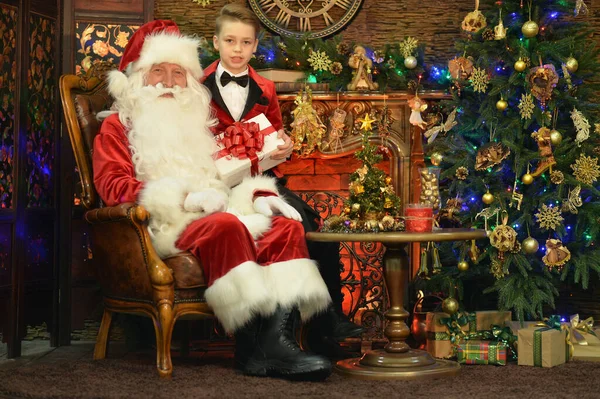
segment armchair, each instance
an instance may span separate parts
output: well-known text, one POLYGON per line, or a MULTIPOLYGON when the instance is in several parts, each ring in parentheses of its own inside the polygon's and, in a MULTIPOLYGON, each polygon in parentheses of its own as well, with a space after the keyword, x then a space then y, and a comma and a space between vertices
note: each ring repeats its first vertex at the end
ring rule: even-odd
POLYGON ((85 219, 91 226, 92 249, 97 269, 97 276, 103 293, 104 311, 94 350, 94 359, 103 359, 106 354, 108 335, 113 313, 126 313, 151 317, 156 334, 157 366, 160 377, 169 378, 173 372, 170 351, 172 334, 175 321, 180 317, 191 318, 213 317, 212 311, 203 297, 206 286, 201 266, 197 259, 188 252, 182 252, 166 259, 160 259, 153 248, 147 229, 149 214, 142 206, 132 203, 124 203, 114 207, 103 207, 93 184, 92 162, 93 142, 100 126, 96 118, 97 113, 110 107, 112 100, 107 91, 106 73, 111 68, 106 64, 97 64, 85 76, 67 75, 61 76, 59 83, 65 122, 69 135, 82 184, 82 204, 86 208, 85 219))

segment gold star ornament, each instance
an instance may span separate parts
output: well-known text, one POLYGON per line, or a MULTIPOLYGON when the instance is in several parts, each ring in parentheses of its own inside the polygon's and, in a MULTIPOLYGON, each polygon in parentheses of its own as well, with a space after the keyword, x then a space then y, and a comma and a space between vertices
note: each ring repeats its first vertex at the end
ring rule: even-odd
POLYGON ((371 118, 370 114, 368 113, 366 113, 364 117, 358 120, 361 122, 361 130, 368 131, 372 130, 372 125, 376 120, 371 118))

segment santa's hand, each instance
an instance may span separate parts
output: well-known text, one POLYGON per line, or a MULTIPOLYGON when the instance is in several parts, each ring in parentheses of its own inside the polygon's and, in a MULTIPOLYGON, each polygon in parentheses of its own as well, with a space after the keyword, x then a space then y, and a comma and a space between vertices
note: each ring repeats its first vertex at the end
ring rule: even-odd
POLYGON ((295 220, 301 222, 302 219, 298 211, 288 204, 282 199, 276 196, 269 196, 265 197, 259 197, 255 199, 253 204, 256 212, 262 214, 266 216, 271 216, 274 214, 280 214, 289 219, 295 220))
POLYGON ((191 212, 200 212, 210 214, 226 210, 228 205, 228 198, 223 192, 213 189, 207 189, 202 191, 189 193, 185 198, 183 206, 186 211, 191 212))

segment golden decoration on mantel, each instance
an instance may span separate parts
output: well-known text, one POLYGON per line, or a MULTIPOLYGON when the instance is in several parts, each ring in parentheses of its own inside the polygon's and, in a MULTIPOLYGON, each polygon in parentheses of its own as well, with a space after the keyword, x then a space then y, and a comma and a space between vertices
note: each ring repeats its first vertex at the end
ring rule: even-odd
POLYGON ((210 0, 193 0, 191 1, 200 5, 202 5, 202 7, 205 7, 210 4, 210 0))

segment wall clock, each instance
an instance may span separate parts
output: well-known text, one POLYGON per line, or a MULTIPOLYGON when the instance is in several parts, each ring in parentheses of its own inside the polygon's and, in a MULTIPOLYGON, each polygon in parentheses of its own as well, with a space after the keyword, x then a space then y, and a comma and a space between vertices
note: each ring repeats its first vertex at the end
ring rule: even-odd
POLYGON ((248 0, 249 5, 260 20, 269 30, 281 35, 301 37, 306 35, 310 38, 320 38, 332 35, 349 24, 360 8, 364 0, 248 0))

